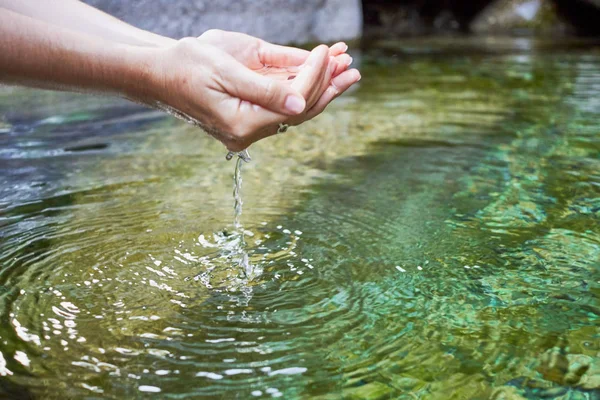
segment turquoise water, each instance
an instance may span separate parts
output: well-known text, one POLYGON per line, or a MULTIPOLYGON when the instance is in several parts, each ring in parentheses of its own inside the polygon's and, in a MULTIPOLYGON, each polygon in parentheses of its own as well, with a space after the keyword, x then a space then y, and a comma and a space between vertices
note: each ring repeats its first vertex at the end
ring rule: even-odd
POLYGON ((360 85, 316 120, 255 145, 243 172, 243 237, 252 275, 244 272, 235 257, 240 237, 233 224, 232 163, 224 160, 224 148, 198 130, 156 112, 111 99, 3 88, 0 94, 0 398, 152 398, 489 399, 595 399, 600 397, 600 47, 591 42, 553 43, 519 39, 430 39, 376 43, 356 56, 363 76, 360 85))

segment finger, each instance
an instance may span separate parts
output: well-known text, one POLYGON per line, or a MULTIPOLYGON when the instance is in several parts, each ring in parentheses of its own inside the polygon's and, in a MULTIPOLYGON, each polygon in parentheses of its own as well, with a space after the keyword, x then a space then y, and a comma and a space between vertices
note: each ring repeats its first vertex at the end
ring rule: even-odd
POLYGON ((290 66, 298 66, 304 63, 308 58, 311 52, 301 49, 292 47, 277 45, 262 41, 258 51, 260 60, 264 65, 269 66, 281 67, 290 66))
POLYGON ((305 114, 306 118, 305 120, 311 119, 323 112, 329 103, 344 92, 361 79, 360 73, 355 68, 344 72, 332 80, 331 84, 319 99, 315 105, 305 114))
POLYGON ((250 70, 241 64, 228 68, 227 75, 224 75, 226 80, 225 89, 227 93, 236 98, 247 101, 279 114, 290 115, 296 115, 302 113, 306 107, 306 102, 302 94, 284 81, 270 78, 250 70))
POLYGON ((307 107, 312 107, 319 97, 324 89, 322 85, 329 66, 329 48, 324 45, 320 45, 313 50, 298 74, 290 86, 295 89, 303 96, 306 101, 307 107))
MULTIPOLYGON (((259 58, 264 65, 280 67, 289 66, 299 66, 305 62, 311 53, 306 50, 293 47, 277 45, 263 41, 259 50, 259 58)), ((331 46, 329 51, 330 55, 335 57, 345 53, 349 47, 343 42, 339 42, 331 46)))
POLYGON ((338 42, 330 47, 330 55, 335 57, 346 52, 348 48, 348 46, 343 42, 338 42))
MULTIPOLYGON (((276 134, 279 128, 279 124, 284 122, 291 117, 267 110, 257 105, 245 102, 241 102, 238 109, 238 113, 233 119, 241 122, 237 125, 246 127, 246 134, 239 135, 235 140, 225 144, 230 151, 237 151, 249 147, 252 143, 276 134)), ((290 118, 299 118, 300 116, 290 118)))
POLYGON ((253 133, 237 140, 227 144, 228 149, 232 151, 238 151, 247 147, 251 144, 266 137, 271 136, 277 133, 278 123, 285 122, 291 125, 297 125, 318 115, 324 110, 331 101, 340 95, 360 79, 360 73, 355 69, 344 72, 332 80, 329 88, 322 93, 315 106, 313 107, 305 114, 290 118, 286 118, 286 116, 269 111, 259 106, 245 102, 241 102, 239 111, 243 116, 242 120, 247 121, 253 121, 256 129, 251 129, 253 133))
POLYGON ((348 66, 351 65, 352 61, 353 61, 352 57, 347 54, 344 53, 337 56, 335 58, 338 64, 332 75, 333 79, 334 78, 343 72, 347 70, 348 66))
MULTIPOLYGON (((330 86, 334 71, 338 69, 339 65, 335 57, 329 56, 329 63, 326 72, 323 76, 321 83, 318 90, 315 94, 315 97, 310 99, 310 104, 313 105, 316 103, 326 89, 330 86)), ((309 109, 313 107, 308 107, 309 109)))
MULTIPOLYGON (((339 64, 335 70, 334 69, 333 77, 337 76, 342 72, 346 70, 349 65, 353 62, 353 58, 349 55, 343 52, 334 56, 335 51, 330 50, 330 56, 333 56, 338 63, 339 64)), ((288 70, 291 72, 298 72, 291 69, 288 70)), ((289 67, 292 68, 303 68, 301 67, 289 67)), ((344 44, 345 48, 347 46, 344 44)))

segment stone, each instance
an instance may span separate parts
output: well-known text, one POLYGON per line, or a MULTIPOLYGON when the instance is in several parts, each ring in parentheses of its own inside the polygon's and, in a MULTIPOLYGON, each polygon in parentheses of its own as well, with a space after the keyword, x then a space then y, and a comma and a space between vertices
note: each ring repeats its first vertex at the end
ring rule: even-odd
POLYGON ((573 355, 569 354, 567 356, 569 363, 568 371, 564 378, 564 383, 570 385, 574 385, 578 383, 584 375, 590 368, 593 361, 591 357, 583 355, 573 355))
POLYGON ((562 384, 569 369, 569 361, 563 348, 554 347, 543 354, 540 361, 540 364, 537 369, 542 375, 544 379, 555 383, 562 384))
POLYGON ((214 28, 242 32, 273 42, 284 44, 294 43, 329 42, 359 38, 362 32, 362 9, 360 0, 222 0, 216 1, 200 0, 85 0, 83 1, 133 25, 159 34, 175 38, 198 36, 208 29, 214 28))
POLYGON ((517 388, 510 386, 504 386, 494 390, 490 398, 492 400, 525 400, 525 398, 519 394, 519 392, 517 388))
POLYGON ((541 356, 540 363, 537 369, 542 375, 545 380, 560 384, 563 387, 579 388, 585 390, 596 390, 600 389, 600 364, 597 357, 580 354, 565 354, 564 348, 554 347, 546 352, 541 356))
POLYGON ((569 367, 569 371, 575 371, 576 374, 580 375, 578 380, 576 386, 585 390, 600 390, 600 359, 597 357, 592 357, 581 355, 574 355, 569 357, 571 364, 569 367))
POLYGON ((572 26, 575 32, 581 35, 590 36, 598 36, 600 33, 600 24, 597 23, 600 18, 600 0, 552 0, 560 16, 572 26))
POLYGON ((442 379, 439 378, 428 387, 428 394, 427 399, 436 400, 459 400, 463 399, 478 400, 485 400, 489 399, 492 392, 492 389, 485 377, 481 374, 472 374, 457 373, 447 376, 442 379))
POLYGON ((568 29, 566 24, 563 23, 556 12, 551 0, 496 0, 487 7, 471 22, 470 29, 473 32, 479 34, 491 34, 523 32, 542 34, 552 34, 565 33, 568 29))
POLYGON ((342 398, 345 400, 382 400, 391 398, 393 391, 390 387, 380 382, 373 382, 357 387, 353 388, 345 389, 342 394, 342 398))
POLYGON ((416 378, 408 376, 399 376, 391 379, 391 383, 395 388, 400 389, 404 392, 413 391, 417 391, 427 384, 426 382, 416 378))

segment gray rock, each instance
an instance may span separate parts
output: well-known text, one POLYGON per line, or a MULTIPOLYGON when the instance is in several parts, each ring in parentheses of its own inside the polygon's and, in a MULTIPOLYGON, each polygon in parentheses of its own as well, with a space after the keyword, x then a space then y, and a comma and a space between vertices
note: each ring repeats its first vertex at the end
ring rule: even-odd
POLYGON ((273 42, 285 44, 290 43, 326 42, 358 38, 362 32, 361 0, 221 0, 217 1, 199 0, 83 0, 89 4, 99 8, 112 15, 140 28, 174 38, 190 36, 198 36, 205 31, 212 28, 242 32, 273 42))
POLYGON ((564 33, 566 29, 556 12, 550 0, 495 0, 482 11, 472 22, 470 26, 471 31, 478 34, 494 34, 519 33, 549 34, 564 33))

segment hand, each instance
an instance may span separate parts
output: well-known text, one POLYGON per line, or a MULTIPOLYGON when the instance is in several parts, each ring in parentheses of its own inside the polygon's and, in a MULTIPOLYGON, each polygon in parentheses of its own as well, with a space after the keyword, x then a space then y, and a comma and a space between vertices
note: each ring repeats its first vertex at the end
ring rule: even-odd
MULTIPOLYGON (((254 37, 241 33, 212 29, 207 31, 198 38, 201 42, 213 45, 226 52, 251 70, 272 78, 286 81, 290 84, 303 67, 311 52, 302 49, 285 46, 275 45, 254 37)), ((360 79, 360 74, 356 70, 342 78, 336 80, 336 85, 332 83, 324 93, 307 101, 306 111, 307 119, 296 118, 286 122, 290 125, 297 125, 320 114, 331 101, 345 91, 350 86, 360 79)), ((345 43, 339 42, 330 47, 329 55, 335 58, 336 65, 333 70, 332 78, 336 77, 346 70, 352 61, 351 57, 345 53, 348 47, 345 43)), ((271 111, 278 111, 277 107, 271 107, 271 111)))
MULTIPOLYGON (((310 51, 292 47, 275 45, 246 34, 215 29, 207 31, 198 38, 201 42, 212 45, 226 52, 251 70, 276 79, 287 80, 298 73, 302 65, 310 55, 310 51)), ((351 57, 345 53, 347 45, 341 41, 330 47, 330 56, 335 57, 339 67, 334 73, 334 77, 348 68, 352 61, 351 57)))
POLYGON ((325 46, 319 46, 311 53, 268 44, 253 38, 239 44, 234 40, 223 40, 221 48, 208 44, 209 40, 187 38, 179 41, 175 45, 160 49, 155 61, 159 68, 153 68, 153 85, 155 89, 152 98, 159 100, 155 105, 202 127, 225 144, 229 150, 240 151, 259 139, 275 134, 279 123, 296 125, 319 114, 331 100, 344 91, 360 78, 357 70, 344 71, 332 80, 333 75, 343 69, 329 55, 330 50, 325 46), (265 69, 267 57, 273 57, 270 62, 281 64, 268 69, 277 69, 277 74, 256 72, 265 69), (291 80, 282 80, 281 69, 298 74, 291 80), (248 46, 248 42, 254 42, 255 46, 248 46))

